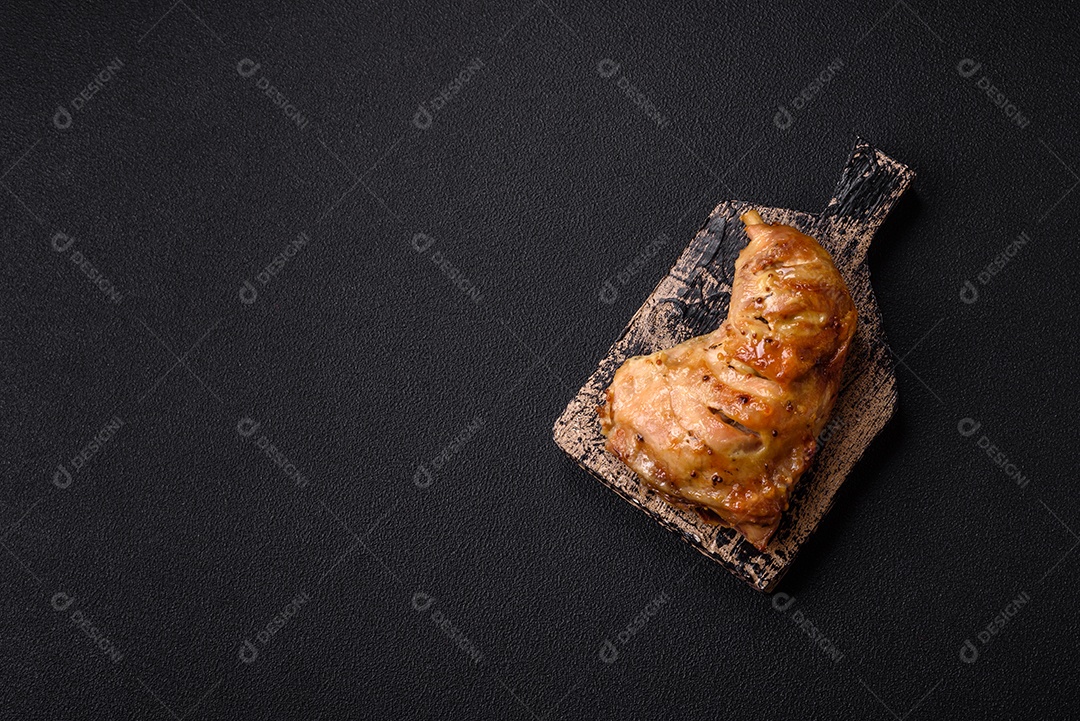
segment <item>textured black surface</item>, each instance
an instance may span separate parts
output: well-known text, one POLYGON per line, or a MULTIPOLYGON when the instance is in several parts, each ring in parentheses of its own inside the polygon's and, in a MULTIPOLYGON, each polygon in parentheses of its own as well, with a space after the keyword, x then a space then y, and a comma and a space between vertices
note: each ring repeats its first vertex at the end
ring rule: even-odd
POLYGON ((4 718, 639 718, 704 716, 903 718, 1075 717, 1076 577, 1080 501, 1071 491, 1078 459, 1072 392, 1077 345, 1076 220, 1076 9, 960 8, 945 2, 879 2, 857 8, 707 4, 580 7, 546 0, 494 6, 211 5, 184 1, 73 10, 35 4, 4 8, 0 43, 3 414, 0 713, 4 718), (913 190, 876 239, 869 259, 887 335, 898 358, 899 412, 842 489, 835 506, 771 600, 750 590, 587 478, 549 440, 552 421, 718 200, 736 198, 810 211, 822 207, 855 135, 865 136, 919 173, 913 190), (67 481, 74 458, 114 417, 120 429, 67 481), (264 645, 256 635, 300 593, 309 598, 264 645), (114 304, 71 260, 77 251, 117 288, 114 304), (309 238, 265 285, 257 275, 302 232, 309 238), (1021 128, 978 85, 993 83, 1021 110, 1021 128), (265 438, 299 470, 302 487, 255 445, 265 438), (978 274, 1024 232, 1013 258, 983 284, 978 274), (110 63, 117 70, 80 109, 71 102, 110 63), (304 117, 298 125, 258 87, 272 83, 304 117), (1027 480, 1023 489, 979 447, 992 444, 1027 480), (799 627, 804 617, 839 650, 830 657, 799 627), (977 636, 1007 607, 1017 611, 984 645, 977 636), (822 73, 831 76, 802 108, 792 101, 822 73), (643 111, 619 86, 634 85, 657 110, 643 111), (89 618, 112 657, 71 620, 89 618), (608 278, 619 283, 614 303, 599 300, 608 278), (260 652, 252 664, 239 660, 246 639, 260 652), (966 638, 979 651, 973 664, 960 659, 966 638), (245 280, 259 293, 252 304, 240 302, 245 280), (460 77, 447 103, 431 101, 460 77), (453 284, 446 262, 469 280, 453 284))

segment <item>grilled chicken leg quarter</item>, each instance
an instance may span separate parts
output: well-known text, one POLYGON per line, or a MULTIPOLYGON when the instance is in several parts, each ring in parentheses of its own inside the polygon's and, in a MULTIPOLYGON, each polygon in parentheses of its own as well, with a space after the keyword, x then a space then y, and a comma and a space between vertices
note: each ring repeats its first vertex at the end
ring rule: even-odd
POLYGON ((838 392, 843 367, 856 326, 857 313, 849 293, 829 254, 812 238, 789 226, 765 224, 756 210, 741 215, 750 241, 737 258, 727 319, 714 331, 652 354, 630 358, 619 368, 598 410, 608 449, 650 486, 672 502, 685 504, 719 517, 721 523, 733 527, 758 549, 765 550, 785 511, 792 488, 809 465, 838 392))

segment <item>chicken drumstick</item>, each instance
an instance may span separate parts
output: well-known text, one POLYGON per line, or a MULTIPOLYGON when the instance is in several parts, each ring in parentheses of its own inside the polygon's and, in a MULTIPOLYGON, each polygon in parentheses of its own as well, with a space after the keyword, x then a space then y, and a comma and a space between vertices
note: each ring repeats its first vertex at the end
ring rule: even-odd
POLYGON ((608 449, 668 500, 710 511, 763 551, 786 510, 792 488, 809 465, 837 394, 845 359, 856 327, 857 313, 847 289, 829 254, 812 238, 789 226, 766 224, 755 209, 741 215, 750 241, 737 258, 727 319, 714 332, 693 338, 668 349, 628 359, 618 370, 598 410, 608 449))

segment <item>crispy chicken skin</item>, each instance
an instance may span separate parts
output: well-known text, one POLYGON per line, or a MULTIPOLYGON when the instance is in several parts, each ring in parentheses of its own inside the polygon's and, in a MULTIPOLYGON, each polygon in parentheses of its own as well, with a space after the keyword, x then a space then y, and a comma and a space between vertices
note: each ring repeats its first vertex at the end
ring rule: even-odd
POLYGON ((812 238, 788 226, 766 224, 755 210, 742 215, 750 241, 737 258, 727 319, 714 331, 653 354, 629 358, 618 370, 598 410, 608 449, 668 500, 715 514, 723 524, 733 527, 758 549, 764 550, 780 522, 794 484, 810 464, 838 392, 843 366, 856 326, 857 313, 847 289, 829 254, 812 238))

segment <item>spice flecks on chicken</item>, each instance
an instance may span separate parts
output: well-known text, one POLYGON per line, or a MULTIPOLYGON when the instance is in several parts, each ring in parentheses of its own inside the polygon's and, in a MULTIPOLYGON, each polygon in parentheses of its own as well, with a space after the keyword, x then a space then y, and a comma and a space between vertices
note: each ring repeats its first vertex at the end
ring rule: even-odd
POLYGON ((608 448, 650 486, 672 501, 712 512, 721 522, 734 528, 762 551, 780 523, 794 484, 809 466, 838 392, 844 363, 856 326, 857 313, 846 287, 829 254, 814 239, 789 226, 766 224, 755 210, 741 215, 750 241, 736 259, 728 318, 714 331, 649 355, 630 358, 617 371, 598 412, 608 448))

